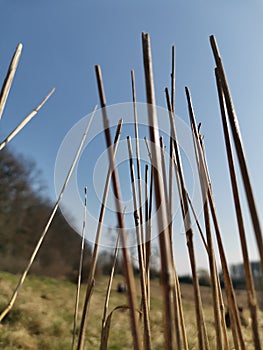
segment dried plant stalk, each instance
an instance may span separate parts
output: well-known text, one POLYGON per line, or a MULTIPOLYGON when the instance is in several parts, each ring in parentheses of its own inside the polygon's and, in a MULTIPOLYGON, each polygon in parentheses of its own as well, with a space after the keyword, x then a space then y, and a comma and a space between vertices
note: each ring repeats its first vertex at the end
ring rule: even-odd
POLYGON ((102 326, 101 341, 101 345, 103 342, 103 338, 104 334, 103 329, 104 329, 106 325, 106 321, 109 304, 110 295, 112 287, 114 275, 118 257, 119 247, 120 235, 119 233, 116 242, 116 244, 113 257, 113 261, 110 275, 107 287, 104 305, 102 320, 102 326))
MULTIPOLYGON (((151 163, 151 169, 149 197, 148 206, 148 210, 145 215, 146 219, 146 267, 146 271, 149 276, 149 269, 151 250, 152 229, 152 212, 153 192, 153 167, 152 162, 151 155, 147 139, 148 138, 144 137, 145 143, 148 151, 148 155, 151 163)), ((146 185, 146 191, 145 196, 148 200, 147 187, 146 185)))
POLYGON ((198 335, 199 349, 207 349, 209 348, 205 325, 201 298, 195 258, 195 254, 193 242, 193 232, 188 204, 187 197, 185 189, 186 188, 185 183, 181 161, 180 153, 176 133, 174 119, 174 114, 172 110, 168 89, 165 89, 166 95, 167 105, 169 112, 170 121, 171 127, 171 135, 174 141, 174 149, 176 162, 178 171, 179 185, 181 197, 181 209, 186 232, 186 235, 188 251, 191 267, 193 282, 195 302, 196 322, 197 323, 198 335))
MULTIPOLYGON (((206 185, 208 197, 209 205, 211 212, 212 217, 215 230, 216 237, 222 268, 223 275, 225 284, 225 288, 228 304, 230 316, 231 326, 232 333, 235 346, 238 349, 245 349, 244 339, 243 338, 240 321, 238 309, 233 286, 229 271, 226 257, 222 240, 218 221, 216 211, 216 209, 213 197, 212 192, 211 182, 209 177, 207 164, 205 154, 202 138, 199 136, 199 144, 202 152, 202 156, 198 159, 203 163, 203 168, 205 169, 203 181, 204 180, 206 181, 206 185)), ((224 323, 224 318, 222 314, 221 318, 224 323)), ((223 305, 222 300, 220 305, 223 305)), ((223 327, 225 326, 222 322, 223 327)))
MULTIPOLYGON (((173 167, 175 162, 174 159, 174 151, 172 135, 172 131, 170 131, 170 148, 169 171, 169 228, 171 244, 171 253, 173 257, 173 241, 172 239, 173 231, 173 167)), ((173 258, 174 270, 175 275, 176 287, 175 293, 176 303, 176 308, 175 313, 179 313, 181 329, 182 334, 182 338, 184 349, 188 349, 188 344, 183 313, 180 285, 176 268, 174 257, 173 258)), ((176 83, 175 76, 175 46, 172 46, 172 58, 171 81, 171 107, 174 114, 175 112, 175 87, 176 83)), ((175 170, 177 177, 178 175, 177 169, 175 170)), ((177 335, 177 340, 179 339, 177 335)))
POLYGON ((101 70, 99 66, 95 66, 97 80, 100 99, 102 110, 105 137, 108 151, 110 165, 112 173, 112 182, 114 194, 115 196, 116 212, 119 228, 121 232, 120 240, 123 248, 122 249, 123 256, 124 270, 127 286, 129 307, 130 309, 130 314, 131 326, 133 338, 134 350, 141 349, 140 330, 139 332, 138 321, 136 315, 136 295, 135 282, 132 268, 130 260, 129 251, 126 244, 126 233, 125 228, 124 219, 121 206, 121 195, 119 183, 118 173, 115 167, 113 153, 111 145, 111 139, 109 127, 109 122, 107 114, 106 106, 106 102, 102 79, 101 70))
POLYGON ((143 243, 141 239, 141 234, 140 227, 141 229, 139 214, 138 209, 138 205, 136 192, 135 179, 133 160, 133 156, 131 140, 129 136, 127 138, 129 156, 130 170, 132 189, 134 208, 134 218, 136 230, 137 242, 138 255, 140 271, 140 278, 142 297, 142 305, 144 325, 144 345, 145 349, 150 350, 151 348, 151 335, 150 324, 149 309, 147 295, 147 277, 145 267, 144 257, 143 250, 143 243))
MULTIPOLYGON (((174 310, 176 339, 177 343, 177 347, 179 350, 182 346, 181 341, 181 335, 180 328, 182 327, 180 323, 179 310, 180 304, 177 298, 181 298, 180 284, 175 283, 174 294, 174 310)), ((168 203, 169 202, 168 197, 168 193, 165 162, 165 148, 164 146, 162 137, 160 137, 161 157, 163 176, 164 190, 164 194, 166 203, 168 203)), ((169 227, 168 225, 170 240, 170 247, 175 280, 178 279, 177 271, 176 270, 174 258, 173 254, 172 237, 171 227, 172 217, 170 210, 170 206, 168 204, 167 208, 169 220, 169 227)))
POLYGON ((210 221, 208 202, 207 187, 207 183, 205 180, 205 170, 203 162, 201 160, 202 156, 202 152, 200 148, 198 132, 196 122, 189 90, 187 87, 185 89, 187 98, 189 115, 192 132, 194 146, 197 166, 198 168, 200 184, 202 195, 204 213, 204 217, 206 232, 207 240, 208 256, 211 278, 212 296, 215 325, 217 344, 217 349, 223 349, 224 347, 222 334, 220 305, 218 291, 217 281, 218 275, 218 271, 217 271, 213 245, 210 221))
POLYGON ((204 235, 203 231, 200 224, 195 210, 191 199, 188 192, 187 193, 187 198, 193 215, 199 232, 201 237, 202 242, 207 252, 208 255, 209 253, 209 249, 206 241, 204 235))
POLYGON ((2 87, 0 94, 0 121, 2 117, 2 116, 6 103, 10 90, 17 67, 21 56, 22 50, 23 47, 21 43, 19 43, 14 54, 9 66, 9 68, 3 84, 2 87))
POLYGON ((215 38, 214 36, 210 36, 210 41, 214 56, 221 82, 225 100, 227 110, 234 142, 236 150, 241 172, 246 195, 252 221, 257 244, 260 258, 261 266, 261 274, 263 280, 263 235, 257 211, 253 192, 247 165, 243 144, 238 121, 235 111, 227 81, 222 62, 215 38))
POLYGON ((215 70, 216 77, 217 87, 220 106, 222 123, 224 132, 225 144, 227 153, 232 189, 233 197, 234 201, 241 245, 243 257, 246 284, 248 303, 249 308, 252 321, 252 328, 255 348, 260 350, 261 348, 258 320, 258 315, 256 296, 251 268, 248 251, 244 224, 239 194, 234 163, 232 148, 230 139, 228 123, 227 120, 225 110, 224 98, 219 74, 218 73, 218 69, 215 70))
POLYGON ((55 88, 53 88, 48 94, 34 110, 24 118, 20 124, 10 133, 0 145, 0 150, 2 150, 18 133, 30 122, 32 118, 36 116, 36 115, 39 111, 44 105, 54 92, 55 90, 55 88))
POLYGON ((87 189, 85 186, 84 193, 84 212, 83 217, 82 234, 80 256, 79 266, 78 277, 76 294, 75 303, 74 318, 73 327, 72 346, 72 350, 74 349, 74 346, 76 337, 76 333, 78 317, 79 305, 80 291, 82 274, 83 264, 84 253, 85 239, 86 219, 87 196, 87 189))
POLYGON ((136 94, 135 83, 134 70, 131 71, 132 89, 133 100, 134 120, 135 135, 136 143, 136 154, 137 176, 138 181, 139 203, 139 213, 141 237, 143 253, 144 263, 145 261, 145 248, 146 250, 145 243, 145 238, 143 218, 143 205, 142 188, 141 175, 140 154, 139 140, 138 123, 137 117, 136 98, 136 94))
POLYGON ((164 314, 165 323, 164 327, 166 347, 168 349, 175 349, 176 344, 174 324, 174 307, 173 292, 175 287, 175 283, 170 246, 170 240, 168 226, 168 220, 165 202, 163 195, 164 191, 162 177, 161 157, 159 145, 159 134, 157 117, 156 113, 155 96, 153 77, 151 51, 149 34, 142 33, 142 41, 144 64, 145 79, 147 100, 149 127, 151 146, 152 164, 154 165, 153 169, 156 207, 159 208, 157 216, 159 239, 161 262, 161 283, 163 288, 164 314))
MULTIPOLYGON (((85 298, 82 313, 82 317, 78 345, 80 348, 84 346, 86 325, 88 321, 88 310, 94 284, 95 275, 97 264, 100 240, 104 218, 105 214, 106 206, 111 179, 112 171, 109 165, 109 167, 106 178, 105 183, 102 199, 101 207, 100 211, 98 224, 96 232, 95 242, 91 260, 87 282, 85 298)), ((113 157, 115 157, 118 147, 119 140, 122 126, 122 119, 120 119, 117 126, 113 147, 113 157)))
POLYGON ((51 224, 58 208, 63 195, 71 176, 79 158, 87 136, 87 134, 97 109, 97 106, 96 106, 90 118, 81 140, 80 144, 77 151, 70 168, 63 185, 61 191, 59 195, 56 203, 54 207, 46 224, 37 244, 34 249, 27 266, 21 277, 7 306, 2 312, 0 316, 0 323, 3 319, 13 307, 19 291, 23 284, 32 265, 37 254, 41 246, 51 224))
MULTIPOLYGON (((111 320, 113 315, 117 311, 129 310, 130 309, 129 306, 125 305, 121 305, 116 307, 115 307, 108 316, 106 322, 105 321, 105 326, 102 331, 102 339, 101 343, 100 350, 107 350, 108 348, 108 341, 111 324, 111 320)), ((139 315, 141 314, 140 310, 136 310, 139 315)))
MULTIPOLYGON (((169 227, 171 243, 172 246, 172 242, 173 222, 172 216, 173 210, 173 158, 174 160, 173 153, 173 140, 171 136, 171 130, 170 133, 170 149, 169 170, 169 227)), ((171 82, 171 107, 174 113, 175 95, 175 48, 176 47, 172 46, 172 61, 171 82)))

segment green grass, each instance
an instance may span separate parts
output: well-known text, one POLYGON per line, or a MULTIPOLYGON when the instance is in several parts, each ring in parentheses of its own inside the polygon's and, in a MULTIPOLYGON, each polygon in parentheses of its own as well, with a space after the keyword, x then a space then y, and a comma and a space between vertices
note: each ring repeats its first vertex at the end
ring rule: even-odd
MULTIPOLYGON (((73 317, 76 285, 68 282, 53 279, 29 276, 20 293, 13 309, 0 325, 0 348, 10 350, 22 349, 27 350, 35 349, 52 350, 70 349, 71 345, 73 317)), ((107 281, 106 277, 96 278, 96 283, 89 312, 89 318, 87 332, 87 348, 92 349, 99 349, 100 342, 101 322, 107 281)), ((112 318, 108 348, 112 350, 123 349, 132 349, 132 340, 130 332, 129 317, 129 311, 117 311, 112 318)), ((153 280, 151 288, 152 295, 151 302, 151 323, 153 350, 163 349, 162 308, 162 300, 161 291, 158 280, 153 280)), ((197 349, 197 342, 192 287, 188 285, 182 285, 182 292, 185 315, 185 320, 190 349, 197 349)), ((216 349, 214 326, 211 305, 211 292, 209 288, 205 287, 201 289, 205 315, 211 349, 216 349)), ((8 302, 19 276, 0 272, 0 309, 2 310, 8 302)), ((116 293, 116 284, 124 279, 120 276, 116 276, 110 301, 109 311, 119 305, 127 304, 126 295, 116 293)), ((253 349, 251 335, 251 328, 243 328, 247 349, 253 349)), ((245 292, 238 292, 238 303, 246 306, 246 297, 245 292)), ((263 316, 261 312, 261 333, 263 334, 263 316)), ((83 285, 81 295, 82 302, 85 288, 83 285)), ((136 285, 139 291, 139 280, 136 285)), ((247 308, 244 313, 248 315, 247 308)), ((229 331, 231 345, 231 336, 229 331)))

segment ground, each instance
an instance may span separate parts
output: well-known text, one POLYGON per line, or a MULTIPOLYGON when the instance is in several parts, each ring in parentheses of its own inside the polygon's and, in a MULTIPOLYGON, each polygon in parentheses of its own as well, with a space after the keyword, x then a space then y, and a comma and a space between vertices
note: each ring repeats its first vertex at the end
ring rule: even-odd
MULTIPOLYGON (((41 349, 46 350, 60 350, 71 349, 73 320, 76 285, 66 281, 62 281, 48 278, 29 276, 21 290, 13 309, 0 325, 0 348, 8 350, 22 349, 27 350, 41 349)), ((89 312, 89 318, 87 332, 87 349, 99 349, 100 341, 101 318, 103 312, 104 300, 108 277, 102 276, 95 279, 96 283, 89 312)), ((128 315, 128 311, 120 310, 113 314, 110 331, 108 349, 132 349, 132 341, 128 315)), ((156 278, 151 283, 151 325, 153 349, 163 349, 162 308, 162 297, 159 282, 156 278)), ((181 285, 186 326, 189 345, 189 349, 197 349, 197 335, 195 322, 193 292, 191 285, 181 285)), ((213 315, 211 307, 211 291, 209 287, 201 287, 201 291, 207 328, 211 349, 216 349, 213 315)), ((0 277, 0 309, 2 310, 8 302, 11 296, 19 276, 1 272, 0 277)), ((109 311, 113 310, 114 306, 127 305, 126 294, 117 293, 117 282, 123 282, 123 276, 116 276, 110 300, 109 311)), ((249 318, 249 314, 246 305, 246 291, 239 291, 237 295, 238 303, 244 307, 245 316, 249 318)), ((243 327, 244 338, 246 342, 246 349, 253 349, 250 325, 247 328, 243 327)), ((261 334, 263 334, 263 313, 260 313, 260 320, 261 334)), ((81 294, 81 302, 83 299, 85 289, 83 284, 81 294)), ((139 291, 139 280, 136 285, 139 291)), ((230 341, 232 345, 231 335, 229 330, 230 341)), ((81 315, 80 311, 79 320, 81 315)))

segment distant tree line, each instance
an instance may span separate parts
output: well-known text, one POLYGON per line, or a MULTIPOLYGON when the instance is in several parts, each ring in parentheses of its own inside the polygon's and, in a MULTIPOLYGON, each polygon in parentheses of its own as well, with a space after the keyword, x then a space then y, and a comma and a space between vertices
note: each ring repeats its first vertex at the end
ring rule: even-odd
MULTIPOLYGON (((52 205, 49 200, 43 194, 44 185, 41 180, 41 173, 36 169, 35 163, 16 153, 7 147, 0 152, 0 270, 15 273, 21 273, 24 269, 40 236, 52 210, 52 205)), ((51 277, 62 278, 68 279, 73 282, 77 281, 79 262, 81 239, 79 235, 72 229, 62 215, 60 210, 58 210, 52 223, 30 272, 32 274, 43 275, 51 277)), ((97 268, 97 274, 109 275, 111 271, 113 259, 113 250, 102 250, 99 256, 97 268)), ((90 261, 92 247, 86 243, 84 256, 83 281, 87 277, 90 261)), ((123 274, 122 254, 120 250, 117 265, 115 271, 116 274, 123 274)), ((153 264, 151 264, 150 273, 151 278, 159 277, 159 269, 153 264)), ((134 273, 138 275, 138 266, 134 265, 134 273)), ((153 255, 157 254, 155 251, 153 255)))
MULTIPOLYGON (((18 155, 6 148, 0 152, 0 270, 16 273, 22 273, 27 262, 50 214, 52 206, 49 200, 43 196, 43 186, 40 180, 40 175, 36 168, 34 163, 18 155)), ((79 262, 80 246, 80 237, 67 223, 60 211, 58 211, 32 268, 31 273, 54 277, 67 278, 73 280, 77 278, 77 274, 79 262)), ((90 249, 87 245, 85 249, 84 271, 88 270, 90 255, 90 249)))

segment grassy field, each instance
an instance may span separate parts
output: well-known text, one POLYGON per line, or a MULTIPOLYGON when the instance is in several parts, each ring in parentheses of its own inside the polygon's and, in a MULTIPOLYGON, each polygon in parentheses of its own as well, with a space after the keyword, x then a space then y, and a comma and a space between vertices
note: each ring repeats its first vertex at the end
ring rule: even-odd
MULTIPOLYGON (((71 349, 72 329, 76 286, 68 282, 47 278, 34 277, 30 276, 27 280, 19 295, 14 308, 0 326, 0 348, 10 350, 20 349, 31 350, 35 349, 52 350, 71 349)), ((99 349, 100 340, 101 318, 103 310, 105 292, 107 283, 107 277, 97 277, 90 310, 90 315, 87 333, 87 349, 99 349)), ((108 349, 132 349, 132 341, 130 331, 128 311, 118 311, 113 315, 108 349)), ((151 324, 153 349, 163 349, 162 312, 162 304, 161 291, 158 280, 153 280, 151 287, 151 324)), ((197 349, 197 342, 192 287, 188 285, 182 285, 182 293, 184 305, 185 319, 189 344, 189 349, 197 349)), ((211 349, 216 349, 213 319, 211 307, 211 292, 209 287, 202 287, 201 291, 211 349)), ((6 306, 19 277, 3 272, 0 275, 0 306, 1 310, 6 306)), ((123 281, 123 276, 116 276, 111 297, 109 311, 117 306, 126 304, 126 294, 117 293, 116 288, 117 283, 123 281)), ((253 349, 250 326, 243 328, 247 349, 253 349)), ((246 294, 242 291, 237 294, 239 305, 246 306, 246 294)), ((263 334, 263 312, 260 316, 261 333, 263 334)), ((248 318, 248 312, 246 307, 244 313, 248 318)), ((83 300, 84 287, 81 294, 83 300)), ((137 280, 137 286, 139 291, 139 284, 137 280)), ((232 345, 231 335, 229 341, 232 345)))

